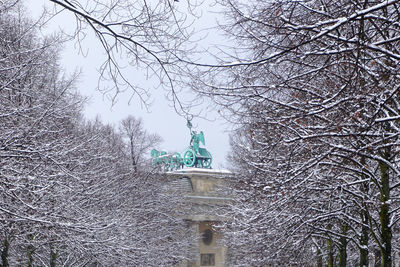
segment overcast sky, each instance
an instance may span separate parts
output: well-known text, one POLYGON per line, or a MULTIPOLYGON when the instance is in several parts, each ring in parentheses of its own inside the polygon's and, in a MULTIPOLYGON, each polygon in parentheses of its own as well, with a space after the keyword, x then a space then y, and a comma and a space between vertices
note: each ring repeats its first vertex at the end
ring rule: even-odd
MULTIPOLYGON (((85 56, 81 55, 78 51, 76 41, 67 42, 62 52, 61 65, 69 73, 73 72, 78 69, 82 72, 79 82, 77 86, 81 94, 90 98, 85 110, 86 117, 91 119, 99 115, 104 122, 110 123, 118 126, 118 122, 129 115, 142 118, 146 129, 152 133, 157 133, 162 137, 164 141, 161 148, 171 152, 178 152, 182 153, 189 144, 190 138, 189 130, 186 126, 186 120, 182 117, 176 114, 172 105, 165 97, 165 92, 160 89, 155 90, 151 89, 153 102, 148 111, 135 98, 129 105, 130 93, 122 94, 118 96, 117 101, 114 105, 101 93, 95 90, 97 85, 98 75, 97 69, 102 62, 101 59, 104 53, 102 49, 93 36, 88 35, 84 41, 83 45, 85 56)), ((213 112, 209 117, 210 120, 196 118, 192 121, 195 130, 201 130, 205 133, 206 148, 210 151, 213 156, 212 168, 219 168, 226 167, 226 155, 229 149, 229 142, 228 131, 230 127, 213 112)), ((74 27, 75 19, 67 12, 63 12, 53 19, 48 27, 42 30, 43 34, 47 34, 61 29, 65 31, 71 31, 74 27)), ((25 0, 28 11, 33 17, 37 17, 41 12, 44 4, 50 6, 48 0, 25 0)), ((145 75, 132 67, 132 75, 142 75, 141 79, 145 85, 151 88, 157 86, 158 80, 146 80, 145 75)), ((199 23, 205 27, 211 27, 215 22, 215 18, 207 12, 204 13, 210 17, 201 20, 211 25, 199 23)), ((209 41, 203 43, 206 44, 211 42, 209 41)))

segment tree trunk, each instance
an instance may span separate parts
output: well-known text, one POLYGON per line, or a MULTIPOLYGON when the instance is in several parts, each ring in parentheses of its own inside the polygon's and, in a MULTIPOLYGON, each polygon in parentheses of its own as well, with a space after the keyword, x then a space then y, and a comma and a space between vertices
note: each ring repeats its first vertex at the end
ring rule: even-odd
MULTIPOLYGON (((381 177, 381 204, 379 213, 381 226, 381 234, 380 234, 382 246, 381 247, 381 267, 391 267, 392 265, 391 251, 392 245, 391 246, 392 235, 390 225, 390 207, 389 203, 390 195, 389 170, 389 166, 384 162, 380 160, 379 166, 381 177)), ((385 153, 385 158, 387 158, 389 153, 385 153)))
POLYGON ((50 250, 50 267, 56 267, 56 262, 58 253, 51 247, 50 250))
MULTIPOLYGON (((365 202, 363 201, 362 205, 362 209, 360 215, 362 224, 361 228, 360 247, 360 267, 367 267, 368 265, 368 256, 369 250, 368 252, 369 232, 369 219, 367 206, 365 202)), ((365 182, 361 184, 361 188, 360 189, 364 196, 368 195, 369 187, 369 182, 365 182)), ((366 164, 365 159, 363 156, 361 159, 361 163, 364 167, 366 164)), ((361 177, 363 181, 366 177, 367 176, 363 173, 361 177)))
POLYGON ((347 224, 344 224, 342 228, 342 236, 340 237, 339 252, 339 267, 346 267, 347 263, 347 247, 348 241, 346 237, 348 226, 347 224))
POLYGON ((131 157, 133 169, 136 174, 138 170, 137 165, 137 161, 134 149, 134 142, 133 135, 130 140, 130 145, 131 157))
MULTIPOLYGON (((34 246, 30 244, 28 244, 27 249, 26 256, 27 254, 27 267, 33 267, 33 260, 34 246)), ((27 237, 27 238, 30 242, 34 239, 32 234, 28 234, 27 237)))
POLYGON ((368 213, 366 209, 366 207, 364 207, 365 209, 361 211, 361 219, 362 225, 360 243, 360 266, 363 267, 367 267, 369 259, 368 258, 369 251, 368 250, 369 236, 368 217, 368 213))
MULTIPOLYGON (((333 242, 331 238, 328 238, 327 242, 328 258, 328 267, 334 267, 334 263, 333 246, 333 242)), ((331 227, 333 226, 328 226, 329 229, 333 228, 331 227)))
POLYGON ((8 261, 8 253, 10 244, 9 243, 8 239, 6 238, 4 242, 4 247, 1 254, 2 263, 2 267, 7 267, 9 266, 8 261))
POLYGON ((29 245, 27 249, 27 267, 33 267, 33 249, 31 245, 29 245))

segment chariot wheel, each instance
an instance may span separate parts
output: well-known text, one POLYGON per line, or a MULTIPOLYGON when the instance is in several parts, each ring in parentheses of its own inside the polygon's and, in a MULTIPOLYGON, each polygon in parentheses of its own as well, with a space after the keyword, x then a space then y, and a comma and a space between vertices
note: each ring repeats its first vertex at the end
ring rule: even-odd
POLYGON ((183 161, 184 165, 188 167, 192 167, 194 165, 196 158, 195 153, 192 149, 188 149, 184 154, 183 161))
POLYGON ((202 166, 203 164, 203 168, 210 168, 211 166, 212 161, 212 157, 210 153, 207 150, 208 157, 204 159, 203 158, 202 166))

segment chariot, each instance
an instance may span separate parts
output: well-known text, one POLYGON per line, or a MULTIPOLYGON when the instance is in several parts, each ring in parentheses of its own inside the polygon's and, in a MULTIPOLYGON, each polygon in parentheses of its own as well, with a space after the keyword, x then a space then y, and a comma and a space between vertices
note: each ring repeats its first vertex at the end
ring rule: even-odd
POLYGON ((191 131, 192 137, 190 143, 190 145, 186 150, 183 155, 183 164, 188 167, 209 168, 211 167, 212 159, 211 153, 204 148, 199 147, 199 145, 200 141, 205 146, 204 135, 202 131, 198 134, 194 131, 192 133, 191 131))
POLYGON ((189 167, 206 168, 211 168, 212 158, 211 153, 207 149, 200 147, 200 143, 205 144, 204 134, 202 131, 198 134, 194 131, 192 131, 192 125, 189 119, 187 125, 191 133, 191 137, 190 144, 183 154, 183 157, 177 152, 170 154, 164 151, 159 151, 154 148, 151 152, 151 156, 153 159, 153 165, 162 165, 165 171, 170 171, 178 169, 183 168, 183 166, 189 167))

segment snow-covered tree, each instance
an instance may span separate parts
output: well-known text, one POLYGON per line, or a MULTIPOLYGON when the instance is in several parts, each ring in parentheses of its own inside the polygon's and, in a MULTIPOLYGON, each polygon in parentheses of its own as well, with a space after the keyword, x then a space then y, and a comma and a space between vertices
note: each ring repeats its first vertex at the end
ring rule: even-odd
POLYGON ((146 155, 148 155, 150 150, 160 144, 161 140, 162 140, 160 136, 156 134, 149 134, 143 127, 143 123, 142 119, 137 119, 131 115, 121 121, 119 129, 122 134, 126 139, 127 147, 131 160, 131 165, 135 173, 140 169, 144 170, 146 161, 146 155))
POLYGON ((193 32, 192 25, 201 13, 196 10, 203 2, 196 0, 177 1, 163 0, 158 1, 120 0, 77 0, 73 1, 61 0, 47 0, 47 12, 51 17, 61 12, 69 14, 69 25, 76 25, 72 37, 81 46, 86 35, 94 35, 98 42, 95 44, 105 52, 104 62, 99 66, 100 72, 100 81, 107 80, 112 82, 107 85, 100 82, 98 89, 111 94, 114 98, 122 91, 131 90, 132 96, 146 104, 150 104, 150 90, 140 82, 149 77, 159 81, 160 85, 168 88, 168 94, 178 109, 180 104, 177 94, 179 90, 173 81, 181 75, 178 64, 195 46, 196 40, 192 43, 190 39, 193 32), (132 68, 145 69, 147 73, 142 76, 136 75, 132 76, 131 71, 126 71, 126 66, 130 66, 129 70, 132 68))
POLYGON ((33 266, 55 266, 59 265, 76 266, 92 265, 105 266, 169 266, 187 257, 190 240, 189 229, 183 219, 185 211, 179 195, 167 195, 165 177, 149 172, 141 172, 140 176, 132 172, 130 158, 123 135, 111 126, 105 125, 98 120, 89 123, 84 120, 81 111, 83 100, 74 90, 75 75, 69 78, 63 76, 58 63, 58 54, 62 40, 57 36, 38 38, 35 30, 42 24, 28 20, 18 1, 3 1, 0 5, 0 99, 0 234, 2 266, 26 265, 33 266), (182 207, 175 210, 170 207, 182 207))
MULTIPOLYGON (((382 266, 392 266, 394 231, 398 216, 398 130, 399 108, 398 104, 400 44, 398 1, 257 1, 223 1, 227 23, 222 27, 233 40, 232 56, 219 57, 220 65, 198 65, 198 80, 191 84, 201 95, 209 95, 231 119, 241 123, 240 130, 233 136, 234 160, 239 164, 244 181, 251 187, 243 195, 244 200, 260 195, 268 208, 264 210, 259 208, 263 200, 253 206, 250 202, 242 218, 236 221, 231 233, 262 232, 268 241, 271 233, 275 242, 262 242, 262 234, 258 246, 266 246, 254 250, 249 246, 243 246, 250 251, 259 251, 259 258, 250 255, 244 261, 268 264, 274 259, 281 263, 303 264, 311 260, 322 264, 323 260, 333 267, 336 252, 341 267, 348 263, 366 266, 369 253, 379 250, 382 266), (315 255, 314 260, 306 256, 310 253, 315 255)), ((245 200, 238 205, 247 205, 245 200)))

